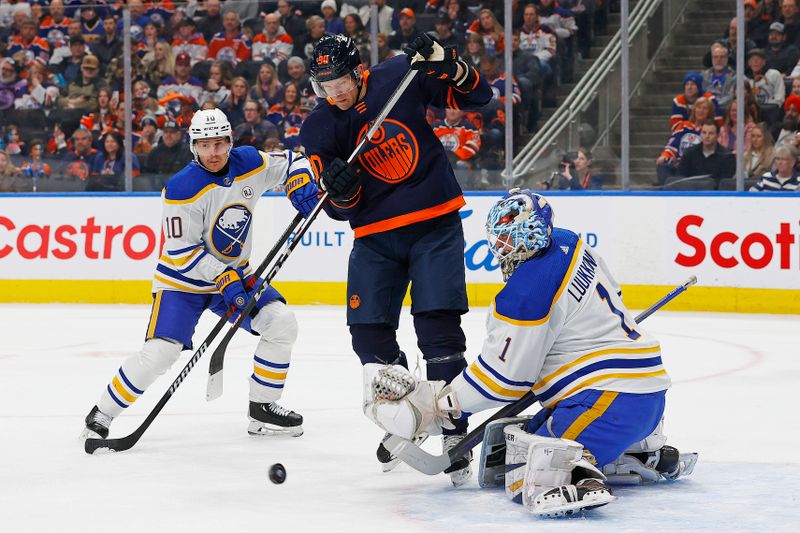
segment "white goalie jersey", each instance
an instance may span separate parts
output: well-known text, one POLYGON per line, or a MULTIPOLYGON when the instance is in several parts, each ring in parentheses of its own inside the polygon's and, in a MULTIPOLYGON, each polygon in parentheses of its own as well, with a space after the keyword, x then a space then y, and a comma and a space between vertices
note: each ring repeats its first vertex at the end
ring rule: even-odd
POLYGON ((544 407, 551 407, 561 400, 587 389, 608 390, 629 393, 652 393, 670 388, 670 380, 662 364, 659 342, 638 325, 621 300, 619 287, 598 255, 583 243, 575 233, 557 227, 552 234, 552 243, 545 253, 521 264, 513 273, 490 307, 487 319, 487 336, 478 358, 452 382, 463 412, 472 413, 518 400, 531 388, 544 407))
POLYGON ((252 221, 256 203, 263 193, 285 185, 289 178, 313 177, 308 160, 302 155, 288 150, 266 153, 249 146, 233 148, 230 154, 228 174, 219 178, 194 162, 190 163, 170 180, 162 192, 164 247, 157 266, 152 291, 173 290, 196 293, 213 293, 217 290, 213 280, 228 267, 241 267, 248 275, 252 241, 252 221))

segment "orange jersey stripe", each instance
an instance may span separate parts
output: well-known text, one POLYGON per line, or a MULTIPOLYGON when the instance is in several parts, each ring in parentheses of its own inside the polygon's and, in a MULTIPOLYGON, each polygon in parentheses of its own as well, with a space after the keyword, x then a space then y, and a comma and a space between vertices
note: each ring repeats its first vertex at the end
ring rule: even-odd
POLYGON ((354 233, 355 238, 359 238, 376 233, 387 231, 437 217, 455 211, 466 205, 463 196, 459 196, 444 203, 428 208, 401 215, 355 228, 354 233))

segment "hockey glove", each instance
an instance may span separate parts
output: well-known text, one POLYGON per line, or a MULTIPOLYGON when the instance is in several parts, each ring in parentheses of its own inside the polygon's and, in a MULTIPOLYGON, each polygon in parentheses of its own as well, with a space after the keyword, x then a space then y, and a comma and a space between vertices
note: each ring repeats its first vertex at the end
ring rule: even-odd
POLYGON ((410 61, 412 69, 419 70, 429 76, 446 81, 456 88, 471 89, 477 78, 477 72, 465 62, 459 58, 455 47, 442 47, 440 43, 426 33, 422 33, 413 40, 408 46, 403 49, 410 61))
POLYGON ((222 296, 228 308, 239 309, 243 309, 248 301, 248 294, 243 283, 243 275, 241 269, 236 269, 228 268, 219 275, 215 280, 217 289, 222 296))
POLYGON ((322 173, 320 177, 323 189, 329 193, 331 200, 338 203, 345 203, 352 202, 360 191, 360 178, 355 168, 336 157, 322 173))
POLYGON ((306 169, 295 172, 289 176, 285 185, 285 190, 287 195, 295 209, 306 219, 314 208, 318 200, 318 187, 306 169))

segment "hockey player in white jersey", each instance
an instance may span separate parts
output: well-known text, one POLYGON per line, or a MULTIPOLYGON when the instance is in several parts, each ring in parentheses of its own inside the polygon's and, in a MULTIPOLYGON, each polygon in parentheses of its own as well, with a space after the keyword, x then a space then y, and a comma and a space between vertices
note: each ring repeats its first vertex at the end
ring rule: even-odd
MULTIPOLYGON (((164 247, 156 269, 152 288, 154 300, 142 350, 122 363, 86 419, 82 438, 107 438, 111 421, 139 398, 148 387, 175 362, 182 350, 192 348, 192 335, 201 314, 208 308, 222 317, 230 308, 243 309, 256 283, 250 268, 253 216, 257 202, 264 192, 282 186, 294 206, 304 217, 315 207, 318 192, 309 163, 303 155, 287 150, 265 153, 248 146, 233 148, 231 127, 224 113, 218 109, 197 111, 190 124, 190 147, 195 159, 168 181, 162 193, 164 247)), ((278 405, 289 367, 291 351, 297 335, 297 322, 281 296, 273 287, 265 287, 254 309, 241 325, 244 329, 260 337, 253 358, 253 372, 249 379, 249 433, 253 435, 283 435, 298 436, 302 434, 302 416, 278 405)), ((234 311, 231 322, 238 316, 234 311)))
MULTIPOLYGON (((543 197, 528 190, 514 190, 491 208, 486 225, 489 245, 500 264, 506 284, 496 296, 487 316, 487 335, 479 357, 448 385, 440 381, 417 381, 405 368, 370 365, 364 404, 365 413, 386 431, 411 440, 422 434, 438 434, 457 418, 515 401, 532 388, 543 408, 536 416, 502 420, 498 442, 505 441, 505 464, 499 467, 509 497, 539 516, 558 516, 607 504, 614 499, 605 477, 628 484, 674 477, 692 472, 696 455, 680 456, 660 432, 666 393, 671 381, 662 364, 659 342, 639 326, 621 301, 620 288, 599 256, 571 231, 553 227, 551 207, 543 197), (397 395, 413 388, 409 394, 398 400, 397 395)), ((496 442, 484 442, 483 471, 489 454, 497 451, 496 442)))

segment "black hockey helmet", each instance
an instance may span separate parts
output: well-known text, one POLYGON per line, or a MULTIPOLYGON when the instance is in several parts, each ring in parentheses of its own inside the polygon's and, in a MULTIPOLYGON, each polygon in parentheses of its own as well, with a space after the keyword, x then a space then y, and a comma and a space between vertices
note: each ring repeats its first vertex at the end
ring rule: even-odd
POLYGON ((344 35, 324 35, 318 42, 314 49, 311 60, 310 71, 313 81, 318 83, 337 79, 349 73, 355 76, 354 72, 361 63, 359 52, 351 39, 344 35))

